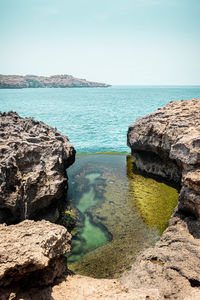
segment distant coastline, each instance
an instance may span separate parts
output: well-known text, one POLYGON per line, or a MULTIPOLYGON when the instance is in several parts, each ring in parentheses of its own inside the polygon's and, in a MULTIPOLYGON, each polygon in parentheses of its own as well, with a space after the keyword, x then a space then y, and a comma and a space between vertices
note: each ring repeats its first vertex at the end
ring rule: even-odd
POLYGON ((72 88, 77 87, 81 88, 86 87, 110 87, 111 85, 103 83, 93 82, 85 80, 87 79, 82 79, 76 78, 71 75, 63 74, 65 75, 55 75, 47 77, 45 76, 27 75, 23 76, 19 75, 1 75, 0 73, 0 89, 8 89, 37 88, 72 88))

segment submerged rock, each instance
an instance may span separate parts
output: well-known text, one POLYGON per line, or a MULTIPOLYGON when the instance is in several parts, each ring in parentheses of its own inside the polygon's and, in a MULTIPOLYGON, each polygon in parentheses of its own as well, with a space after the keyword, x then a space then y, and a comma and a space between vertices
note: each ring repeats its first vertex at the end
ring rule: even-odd
POLYGON ((70 166, 74 161, 75 157, 75 150, 68 140, 68 138, 60 133, 55 129, 41 122, 36 121, 32 118, 23 118, 13 111, 6 113, 0 113, 0 223, 6 222, 8 224, 16 223, 26 219, 42 219, 45 215, 47 219, 54 220, 58 217, 57 203, 64 198, 67 187, 67 179, 66 168, 70 166))
POLYGON ((63 276, 67 269, 66 259, 64 256, 65 253, 70 251, 71 243, 71 236, 63 226, 56 225, 44 220, 36 222, 31 220, 26 220, 16 225, 12 225, 8 226, 4 224, 0 225, 0 235, 1 239, 0 256, 0 296, 6 290, 1 287, 10 286, 15 283, 19 286, 28 288, 48 285, 54 282, 57 277, 63 276))
POLYGON ((169 223, 168 227, 161 238, 154 248, 148 249, 139 256, 131 271, 122 277, 121 282, 131 289, 142 288, 156 288, 159 292, 159 299, 200 299, 200 294, 199 290, 200 282, 200 274, 199 270, 200 262, 200 220, 200 189, 199 187, 200 177, 200 98, 186 101, 171 102, 156 112, 138 120, 128 128, 128 144, 131 148, 135 161, 136 166, 144 171, 164 177, 181 183, 182 187, 179 196, 178 210, 173 216, 169 223))

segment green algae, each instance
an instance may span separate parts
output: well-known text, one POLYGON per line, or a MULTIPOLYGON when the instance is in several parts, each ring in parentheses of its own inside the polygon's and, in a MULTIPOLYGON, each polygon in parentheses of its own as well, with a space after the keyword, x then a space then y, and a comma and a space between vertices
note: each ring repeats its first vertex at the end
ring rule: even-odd
POLYGON ((130 194, 132 198, 132 202, 133 208, 136 207, 139 211, 139 213, 147 225, 147 226, 152 228, 154 227, 158 229, 161 235, 166 228, 169 220, 172 214, 174 207, 177 205, 178 193, 177 189, 171 187, 164 183, 155 180, 151 178, 147 178, 143 176, 136 174, 132 170, 133 159, 131 156, 127 156, 127 173, 129 181, 130 187, 130 194))
POLYGON ((105 154, 103 155, 85 155, 78 156, 77 165, 72 166, 69 176, 74 184, 69 186, 73 192, 69 199, 78 209, 83 217, 78 226, 79 228, 73 237, 72 244, 72 252, 68 259, 68 266, 73 272, 84 275, 100 278, 116 278, 131 267, 139 252, 148 247, 153 246, 160 237, 163 230, 167 227, 167 223, 177 202, 177 191, 166 185, 155 180, 133 173, 132 168, 133 161, 130 156, 122 155, 117 155, 105 154))
POLYGON ((76 225, 76 224, 78 220, 78 219, 75 208, 69 208, 63 212, 60 218, 58 223, 64 226, 68 229, 69 232, 73 232, 72 231, 76 225))

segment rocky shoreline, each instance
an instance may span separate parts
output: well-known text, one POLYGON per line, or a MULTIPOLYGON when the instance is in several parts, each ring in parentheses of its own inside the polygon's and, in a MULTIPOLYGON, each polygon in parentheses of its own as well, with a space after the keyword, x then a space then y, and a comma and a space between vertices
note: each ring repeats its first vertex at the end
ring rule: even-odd
POLYGON ((53 224, 45 220, 55 222, 59 217, 61 209, 66 204, 67 180, 66 168, 70 166, 75 160, 75 149, 70 143, 67 137, 61 134, 54 128, 30 118, 22 118, 17 113, 10 111, 9 113, 0 113, 0 224, 0 234, 1 238, 0 255, 0 299, 9 299, 9 296, 15 289, 36 287, 50 285, 59 277, 67 273, 67 266, 65 253, 70 251, 71 243, 71 236, 63 226, 53 224))
POLYGON ((171 102, 156 112, 150 114, 143 118, 137 120, 134 124, 129 127, 127 138, 128 144, 131 148, 132 154, 135 158, 135 163, 138 168, 148 173, 158 175, 167 179, 171 179, 177 182, 181 181, 181 190, 179 196, 178 206, 171 219, 168 227, 155 247, 147 250, 139 256, 131 271, 123 276, 121 282, 130 289, 140 288, 142 287, 147 289, 154 287, 158 292, 158 299, 200 299, 200 274, 199 270, 200 260, 200 225, 199 218, 200 214, 199 207, 200 191, 199 187, 200 173, 199 165, 200 159, 200 98, 186 101, 171 102))
POLYGON ((200 99, 194 99, 189 101, 169 102, 164 108, 160 108, 157 112, 150 114, 143 118, 137 120, 134 124, 129 127, 127 140, 130 147, 135 158, 135 163, 138 168, 149 173, 158 175, 167 179, 173 180, 177 182, 181 182, 182 187, 180 192, 178 209, 191 213, 199 217, 200 215, 199 199, 200 189, 200 170, 199 166, 200 162, 200 119, 199 115, 200 107, 200 99))
POLYGON ((127 140, 135 160, 136 166, 145 172, 161 176, 169 180, 180 182, 182 186, 179 197, 179 204, 171 219, 167 228, 154 248, 149 248, 140 255, 130 271, 118 280, 106 279, 95 279, 76 275, 69 277, 63 254, 70 249, 70 235, 64 227, 45 221, 30 221, 25 219, 35 219, 41 209, 40 220, 44 215, 44 211, 51 210, 52 206, 63 198, 66 192, 67 184, 66 168, 74 161, 75 151, 69 140, 54 129, 41 122, 37 122, 30 118, 24 119, 12 112, 0 114, 0 144, 1 148, 0 157, 1 176, 0 181, 1 194, 0 203, 0 222, 9 224, 21 222, 19 224, 7 226, 4 224, 0 225, 1 238, 0 257, 0 300, 13 299, 57 300, 66 299, 130 299, 135 300, 149 299, 153 300, 166 299, 200 299, 200 274, 199 270, 200 260, 200 224, 199 220, 200 212, 199 206, 200 192, 199 183, 200 175, 200 98, 187 101, 171 102, 156 112, 139 119, 129 127, 127 140))
POLYGON ((69 141, 67 137, 58 132, 55 128, 50 127, 42 122, 38 122, 31 118, 23 118, 13 111, 0 114, 0 167, 1 171, 0 182, 0 223, 12 224, 17 223, 26 219, 45 219, 55 221, 59 214, 58 209, 66 195, 67 185, 67 178, 66 169, 75 161, 75 150, 69 141))

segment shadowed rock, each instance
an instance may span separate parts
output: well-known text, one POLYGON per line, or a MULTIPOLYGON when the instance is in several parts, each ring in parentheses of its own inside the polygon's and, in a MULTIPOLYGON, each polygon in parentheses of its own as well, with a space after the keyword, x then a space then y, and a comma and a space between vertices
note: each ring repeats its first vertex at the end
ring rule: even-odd
POLYGON ((42 122, 38 122, 31 118, 21 118, 16 112, 10 112, 6 113, 0 113, 0 223, 6 222, 7 224, 16 223, 26 219, 42 219, 46 213, 48 219, 52 220, 52 211, 54 211, 54 218, 58 218, 57 203, 64 199, 67 186, 67 179, 66 168, 70 166, 74 161, 75 157, 75 151, 73 147, 70 143, 67 137, 61 134, 55 129, 47 125, 42 122))

